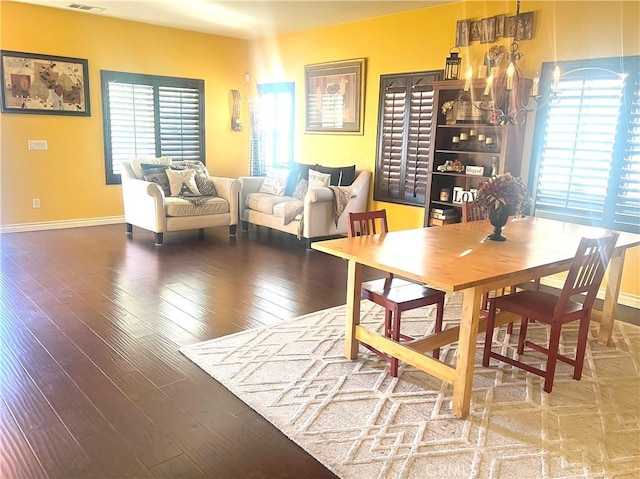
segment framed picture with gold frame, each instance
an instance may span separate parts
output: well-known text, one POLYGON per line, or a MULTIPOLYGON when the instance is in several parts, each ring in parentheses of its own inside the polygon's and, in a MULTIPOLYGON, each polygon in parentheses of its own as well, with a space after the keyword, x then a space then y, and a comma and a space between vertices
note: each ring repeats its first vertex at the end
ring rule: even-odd
POLYGON ((2 50, 0 54, 0 75, 3 82, 1 112, 6 113, 18 113, 90 116, 90 105, 88 77, 88 61, 84 59, 2 50))
POLYGON ((351 60, 305 65, 306 133, 343 134, 363 134, 363 116, 366 58, 360 58, 351 60))

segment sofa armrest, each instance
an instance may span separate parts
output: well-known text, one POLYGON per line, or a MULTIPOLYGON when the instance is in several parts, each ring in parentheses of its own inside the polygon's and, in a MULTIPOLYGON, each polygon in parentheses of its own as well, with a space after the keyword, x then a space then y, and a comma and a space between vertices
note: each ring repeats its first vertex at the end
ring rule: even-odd
POLYGON ((251 193, 257 193, 262 185, 265 177, 257 176, 243 176, 239 177, 240 187, 240 198, 239 203, 240 219, 244 218, 244 213, 246 206, 246 197, 251 193))
POLYGON ((156 232, 164 232, 166 229, 166 223, 164 203, 164 193, 161 187, 156 183, 130 178, 123 178, 122 188, 123 194, 123 203, 126 222, 136 226, 156 232))
POLYGON ((218 196, 226 200, 229 204, 231 219, 231 225, 236 225, 238 221, 239 205, 239 196, 241 187, 241 183, 238 179, 223 177, 216 177, 212 176, 210 177, 214 184, 218 196))

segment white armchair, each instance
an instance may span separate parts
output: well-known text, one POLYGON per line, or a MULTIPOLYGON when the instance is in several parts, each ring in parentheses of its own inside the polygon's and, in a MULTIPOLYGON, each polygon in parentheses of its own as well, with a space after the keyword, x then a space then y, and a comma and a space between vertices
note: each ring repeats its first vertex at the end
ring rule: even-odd
POLYGON ((216 190, 216 195, 201 202, 190 201, 181 197, 167 196, 159 184, 145 180, 140 168, 141 162, 167 166, 171 164, 171 159, 165 157, 147 160, 135 159, 121 164, 122 189, 125 221, 127 234, 133 234, 133 226, 155 232, 156 245, 163 245, 163 233, 168 232, 195 229, 199 229, 202 236, 204 228, 223 226, 229 226, 230 236, 235 236, 238 220, 238 207, 240 184, 238 179, 210 176, 216 190))

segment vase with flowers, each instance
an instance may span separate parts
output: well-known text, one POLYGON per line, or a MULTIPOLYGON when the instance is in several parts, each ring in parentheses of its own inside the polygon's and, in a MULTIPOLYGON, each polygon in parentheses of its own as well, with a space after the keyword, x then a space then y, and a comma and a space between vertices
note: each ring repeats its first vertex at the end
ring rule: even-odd
POLYGON ((530 203, 530 198, 526 187, 520 178, 514 176, 507 172, 501 175, 497 175, 483 181, 478 185, 476 198, 476 202, 487 211, 489 219, 494 228, 493 233, 487 237, 489 240, 498 241, 505 241, 506 239, 502 234, 502 229, 506 223, 509 216, 516 214, 523 215, 530 203))

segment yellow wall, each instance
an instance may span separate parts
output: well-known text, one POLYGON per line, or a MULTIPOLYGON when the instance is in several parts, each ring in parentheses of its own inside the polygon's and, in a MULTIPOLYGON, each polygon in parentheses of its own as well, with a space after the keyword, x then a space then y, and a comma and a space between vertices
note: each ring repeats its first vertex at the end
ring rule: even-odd
MULTIPOLYGON (((499 14, 514 15, 516 2, 491 1, 448 4, 410 12, 281 36, 271 39, 253 42, 251 52, 253 74, 258 82, 291 81, 296 82, 296 159, 301 162, 334 165, 356 164, 360 167, 375 169, 379 81, 381 74, 442 69, 450 48, 454 45, 456 19, 478 19, 499 14), (364 136, 349 136, 304 134, 304 65, 362 57, 367 59, 364 136)), ((640 2, 631 1, 625 2, 527 2, 522 3, 521 12, 535 11, 534 40, 519 42, 519 51, 526 55, 521 63, 524 74, 531 77, 539 70, 542 62, 558 60, 640 54, 640 2)), ((391 229, 422 227, 424 208, 373 202, 372 208, 383 207, 389 211, 391 229)), ((640 247, 628 252, 622 286, 623 292, 640 297, 640 247)), ((468 48, 462 48, 463 72, 470 62, 476 71, 488 46, 475 42, 468 48)), ((534 118, 530 115, 527 126, 529 143, 534 118)), ((528 169, 528 158, 524 159, 524 170, 528 169)), ((508 39, 502 43, 508 46, 508 39)))
MULTIPOLYGON (((248 47, 246 41, 112 19, 103 16, 3 1, 0 5, 0 44, 2 49, 88 59, 91 117, 5 113, 0 115, 1 144, 0 149, 0 224, 4 225, 119 216, 123 214, 120 185, 105 185, 102 109, 101 101, 100 70, 110 70, 201 79, 205 80, 206 119, 206 155, 208 167, 213 174, 237 177, 248 172, 249 141, 247 132, 235 133, 230 130, 230 89, 239 89, 244 98, 247 85, 244 78, 248 62, 248 47), (48 140, 48 151, 29 151, 26 144, 29 139, 48 140), (32 198, 41 199, 41 209, 32 209, 32 198)), ((241 116, 247 126, 247 108, 241 116)))
MULTIPOLYGON (((294 81, 296 85, 296 160, 329 165, 353 164, 373 170, 375 166, 379 78, 381 74, 444 68, 444 60, 455 40, 455 20, 514 13, 514 1, 457 3, 283 36, 249 44, 244 41, 112 19, 101 16, 0 0, 0 48, 4 49, 89 59, 92 117, 0 114, 0 225, 122 216, 120 185, 105 185, 101 100, 99 73, 101 69, 205 79, 207 163, 213 174, 237 177, 248 173, 249 140, 246 97, 255 93, 244 81, 245 72, 251 72, 253 82, 294 81), (304 64, 367 57, 364 135, 312 135, 304 133, 304 64), (242 117, 246 130, 238 134, 230 131, 230 89, 240 89, 243 99, 242 117), (27 151, 27 139, 47 139, 49 151, 27 151), (32 209, 32 198, 41 198, 41 209, 32 209)), ((520 49, 525 55, 522 68, 531 77, 544 61, 640 54, 640 2, 527 2, 522 3, 522 11, 536 11, 534 40, 520 42, 520 49)), ((384 203, 371 205, 389 209, 392 229, 419 227, 423 220, 423 208, 384 203)), ((623 292, 640 298, 640 248, 629 251, 622 286, 623 292)), ((475 43, 461 51, 464 68, 470 58, 475 67, 481 60, 486 46, 475 43)))

